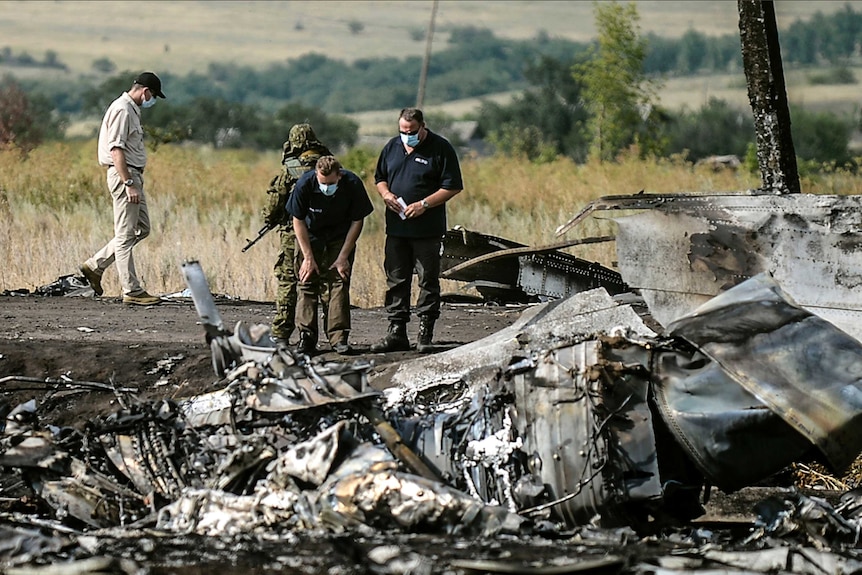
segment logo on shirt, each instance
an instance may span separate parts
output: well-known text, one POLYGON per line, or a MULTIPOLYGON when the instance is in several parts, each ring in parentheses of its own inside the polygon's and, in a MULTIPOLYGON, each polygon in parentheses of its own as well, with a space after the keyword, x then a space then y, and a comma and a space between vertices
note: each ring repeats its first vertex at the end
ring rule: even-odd
POLYGON ((429 164, 429 161, 427 159, 419 157, 416 157, 414 161, 420 163, 427 165, 429 164))
POLYGON ((309 212, 318 214, 323 213, 324 210, 320 208, 317 208, 309 207, 309 212))

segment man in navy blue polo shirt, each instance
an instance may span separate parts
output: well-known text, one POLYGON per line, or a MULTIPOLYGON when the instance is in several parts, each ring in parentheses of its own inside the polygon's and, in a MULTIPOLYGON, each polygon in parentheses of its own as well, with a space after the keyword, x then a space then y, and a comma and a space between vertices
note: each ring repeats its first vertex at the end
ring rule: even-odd
POLYGON ((434 325, 440 314, 440 275, 442 243, 447 228, 445 203, 463 189, 460 166, 454 147, 445 139, 426 128, 422 111, 415 108, 404 108, 399 115, 399 137, 392 138, 381 151, 375 173, 376 188, 387 206, 384 264, 387 281, 385 304, 390 325, 385 339, 370 348, 374 352, 405 351, 411 349, 405 328, 410 316, 412 272, 417 270, 419 291, 416 312, 420 322, 417 350, 422 353, 431 351, 434 325))
POLYGON ((305 354, 314 354, 318 337, 317 314, 318 299, 323 295, 324 314, 324 330, 333 349, 340 354, 350 353, 351 349, 348 340, 350 328, 350 301, 349 297, 350 279, 356 244, 362 229, 364 218, 374 211, 362 180, 352 172, 343 169, 335 156, 323 156, 317 160, 315 169, 304 174, 298 180, 285 208, 292 217, 297 243, 295 257, 298 280, 296 321, 300 331, 298 351, 305 354))

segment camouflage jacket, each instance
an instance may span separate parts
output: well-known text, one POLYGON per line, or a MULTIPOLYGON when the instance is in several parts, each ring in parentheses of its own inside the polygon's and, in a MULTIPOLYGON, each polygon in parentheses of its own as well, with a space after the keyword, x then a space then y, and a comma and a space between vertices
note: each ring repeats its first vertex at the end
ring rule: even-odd
POLYGON ((327 155, 331 155, 330 150, 319 141, 310 126, 306 124, 299 124, 291 129, 289 138, 283 146, 282 170, 271 181, 267 190, 267 200, 261 214, 266 225, 274 225, 290 226, 291 222, 285 208, 288 198, 300 176, 315 166, 318 158, 327 155))

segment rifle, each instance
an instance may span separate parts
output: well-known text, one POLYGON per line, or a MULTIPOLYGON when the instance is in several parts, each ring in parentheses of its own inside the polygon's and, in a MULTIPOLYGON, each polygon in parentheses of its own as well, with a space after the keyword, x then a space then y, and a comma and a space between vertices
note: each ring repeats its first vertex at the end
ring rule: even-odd
POLYGON ((248 242, 242 250, 243 253, 249 249, 264 237, 268 232, 277 227, 277 224, 265 224, 258 232, 256 237, 254 239, 250 240, 247 239, 247 243, 248 242))

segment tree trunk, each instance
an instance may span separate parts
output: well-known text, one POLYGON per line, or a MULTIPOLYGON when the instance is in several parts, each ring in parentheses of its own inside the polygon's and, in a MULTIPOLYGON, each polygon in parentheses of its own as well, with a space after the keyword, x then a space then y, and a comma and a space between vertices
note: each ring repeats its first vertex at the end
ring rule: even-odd
POLYGON ((769 0, 738 0, 738 7, 741 48, 750 104, 753 112, 756 135, 757 156, 761 175, 761 193, 780 194, 797 193, 801 192, 794 147, 791 134, 791 125, 773 1, 769 0))

